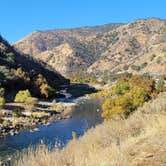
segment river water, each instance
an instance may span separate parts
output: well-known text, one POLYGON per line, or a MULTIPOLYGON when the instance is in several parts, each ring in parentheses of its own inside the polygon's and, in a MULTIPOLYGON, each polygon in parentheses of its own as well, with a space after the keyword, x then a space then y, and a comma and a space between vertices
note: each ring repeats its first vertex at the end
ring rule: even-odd
POLYGON ((101 116, 99 110, 101 110, 100 106, 97 101, 93 100, 87 100, 83 102, 81 102, 76 106, 73 109, 72 118, 70 119, 57 120, 47 126, 43 125, 38 126, 39 130, 40 131, 31 132, 28 130, 23 131, 16 135, 12 136, 8 136, 1 138, 0 139, 0 160, 5 159, 6 159, 13 156, 17 152, 27 148, 30 146, 35 146, 39 144, 42 141, 51 147, 55 147, 54 146, 56 142, 60 142, 62 146, 66 146, 65 145, 68 141, 72 139, 72 131, 75 131, 78 137, 82 136, 89 128, 93 127, 97 124, 102 122, 101 116))

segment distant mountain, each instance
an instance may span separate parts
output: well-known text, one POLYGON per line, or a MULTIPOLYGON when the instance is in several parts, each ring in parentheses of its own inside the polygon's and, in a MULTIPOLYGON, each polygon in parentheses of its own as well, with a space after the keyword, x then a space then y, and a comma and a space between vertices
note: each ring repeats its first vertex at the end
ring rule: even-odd
POLYGON ((101 73, 105 72, 120 73, 127 72, 137 74, 141 74, 148 73, 152 75, 166 74, 166 20, 154 19, 146 19, 140 20, 122 26, 114 30, 104 34, 94 40, 100 41, 104 45, 108 45, 103 50, 98 60, 92 65, 88 68, 88 72, 93 73, 101 73))
POLYGON ((135 74, 142 74, 146 73, 153 75, 166 74, 166 20, 154 19, 142 19, 131 23, 125 24, 108 24, 103 26, 76 28, 78 29, 62 30, 38 31, 33 33, 21 40, 15 43, 14 46, 17 50, 34 57, 34 58, 42 61, 51 66, 65 76, 70 77, 73 73, 77 73, 80 71, 99 76, 104 75, 110 73, 122 73, 127 72, 135 74))
POLYGON ((32 58, 28 56, 23 55, 17 52, 13 47, 9 45, 7 41, 5 41, 0 35, 0 87, 4 87, 5 88, 7 93, 9 93, 13 91, 15 94, 18 90, 28 88, 30 89, 32 93, 39 95, 41 95, 40 92, 40 87, 37 86, 37 80, 40 76, 41 79, 44 79, 39 83, 45 85, 46 88, 44 89, 44 85, 43 88, 44 91, 49 86, 54 89, 57 90, 59 89, 61 85, 68 84, 69 84, 69 80, 66 79, 57 72, 50 67, 46 66, 43 62, 38 62, 32 58), (39 91, 36 90, 39 89, 39 91))
POLYGON ((83 27, 74 29, 64 30, 56 30, 40 31, 34 32, 23 39, 15 43, 14 42, 14 47, 19 51, 34 57, 43 61, 50 65, 55 69, 64 75, 69 75, 74 71, 78 69, 87 69, 90 65, 94 63, 97 58, 100 51, 100 49, 96 48, 96 42, 92 40, 95 38, 97 34, 102 33, 108 32, 118 27, 123 24, 107 24, 103 26, 89 27, 83 27))

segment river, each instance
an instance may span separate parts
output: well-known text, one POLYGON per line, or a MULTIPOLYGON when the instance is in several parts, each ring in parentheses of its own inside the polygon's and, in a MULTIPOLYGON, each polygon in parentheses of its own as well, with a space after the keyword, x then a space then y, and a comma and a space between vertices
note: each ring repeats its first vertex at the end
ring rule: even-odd
POLYGON ((10 157, 11 158, 17 152, 28 148, 31 144, 31 146, 35 146, 39 144, 42 141, 51 147, 55 147, 54 146, 57 141, 60 142, 62 147, 65 146, 68 141, 72 139, 72 131, 75 131, 78 137, 82 136, 89 128, 93 127, 97 124, 102 122, 102 120, 100 114, 100 106, 97 101, 89 99, 82 102, 80 101, 78 105, 73 108, 72 118, 70 119, 57 120, 53 122, 49 125, 48 126, 44 125, 42 125, 38 126, 39 131, 32 132, 28 130, 23 131, 18 134, 13 136, 9 135, 0 139, 0 160, 6 159, 10 157))

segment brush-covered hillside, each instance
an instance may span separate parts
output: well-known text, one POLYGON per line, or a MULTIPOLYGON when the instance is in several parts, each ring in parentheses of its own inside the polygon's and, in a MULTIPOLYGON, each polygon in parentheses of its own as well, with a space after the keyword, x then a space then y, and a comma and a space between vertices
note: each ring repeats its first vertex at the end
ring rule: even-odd
POLYGON ((30 89, 33 95, 41 97, 48 97, 54 94, 55 95, 60 87, 65 84, 69 84, 69 80, 66 79, 57 72, 50 67, 46 67, 45 63, 40 62, 40 63, 33 59, 28 56, 22 55, 16 51, 13 47, 9 45, 9 43, 0 36, 0 87, 6 88, 5 89, 6 95, 10 98, 15 95, 18 90, 25 89, 30 89))
POLYGON ((15 48, 20 51, 44 62, 51 66, 62 74, 69 77, 83 72, 91 76, 100 76, 112 74, 124 73, 129 72, 127 73, 138 74, 161 75, 166 73, 166 52, 165 48, 166 44, 166 21, 159 19, 143 19, 127 24, 111 24, 95 27, 88 27, 66 30, 60 30, 40 31, 34 32, 18 42, 14 43, 15 48))

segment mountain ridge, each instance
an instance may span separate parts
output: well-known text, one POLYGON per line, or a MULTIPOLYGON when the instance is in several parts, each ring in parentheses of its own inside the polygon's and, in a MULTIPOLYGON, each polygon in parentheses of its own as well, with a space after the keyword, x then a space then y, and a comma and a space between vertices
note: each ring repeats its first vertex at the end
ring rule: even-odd
POLYGON ((165 56, 166 52, 164 49, 166 44, 165 38, 166 34, 165 30, 166 28, 166 20, 162 19, 151 18, 149 19, 139 19, 133 22, 125 24, 107 24, 103 26, 97 26, 97 31, 95 28, 91 27, 87 30, 83 28, 77 28, 70 30, 52 30, 48 31, 36 32, 32 34, 27 38, 22 39, 21 41, 14 44, 15 48, 20 51, 46 63, 52 67, 63 75, 69 77, 76 72, 81 70, 89 74, 102 75, 110 73, 122 73, 127 72, 135 74, 142 74, 149 73, 150 75, 161 74, 166 74, 166 69, 164 66, 166 60, 165 56), (65 49, 71 52, 70 59, 65 56, 65 49), (59 66, 58 58, 60 58, 62 63, 59 66), (65 45, 66 42, 69 46, 70 44, 70 48, 65 45), (140 57, 142 58, 140 61, 140 57))

